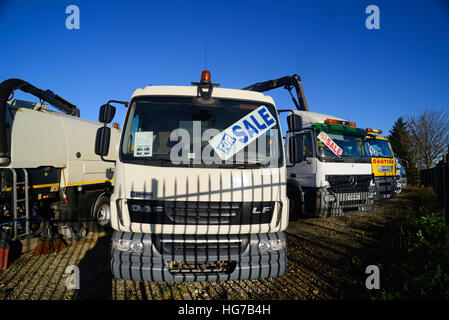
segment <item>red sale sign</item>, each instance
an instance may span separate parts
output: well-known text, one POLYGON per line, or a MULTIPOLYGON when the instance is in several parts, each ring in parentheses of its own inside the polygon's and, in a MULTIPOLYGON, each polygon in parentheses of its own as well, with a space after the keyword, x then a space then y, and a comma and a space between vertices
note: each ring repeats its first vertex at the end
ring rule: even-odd
POLYGON ((324 143, 332 152, 338 156, 341 156, 343 152, 343 149, 338 146, 326 133, 322 132, 320 132, 318 136, 318 139, 324 143))

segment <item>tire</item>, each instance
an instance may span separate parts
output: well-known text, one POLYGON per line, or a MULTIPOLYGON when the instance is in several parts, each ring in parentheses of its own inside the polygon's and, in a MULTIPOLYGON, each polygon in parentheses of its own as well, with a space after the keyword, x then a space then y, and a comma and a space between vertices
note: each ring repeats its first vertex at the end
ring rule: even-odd
POLYGON ((94 221, 100 226, 104 228, 106 228, 110 226, 111 217, 110 198, 110 194, 103 193, 98 197, 93 209, 92 216, 94 221))
POLYGON ((287 196, 289 200, 289 221, 294 222, 294 221, 298 221, 301 217, 301 203, 299 193, 298 193, 296 188, 287 188, 287 196))

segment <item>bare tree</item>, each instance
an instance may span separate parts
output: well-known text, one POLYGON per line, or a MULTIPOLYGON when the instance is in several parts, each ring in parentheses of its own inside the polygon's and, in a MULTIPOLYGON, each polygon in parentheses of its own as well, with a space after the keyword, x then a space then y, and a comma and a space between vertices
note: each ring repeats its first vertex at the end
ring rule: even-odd
POLYGON ((447 149, 449 142, 449 114, 445 112, 425 109, 416 115, 411 115, 407 116, 407 121, 410 135, 412 139, 411 148, 416 158, 417 164, 419 169, 427 168, 431 168, 444 153, 447 149))

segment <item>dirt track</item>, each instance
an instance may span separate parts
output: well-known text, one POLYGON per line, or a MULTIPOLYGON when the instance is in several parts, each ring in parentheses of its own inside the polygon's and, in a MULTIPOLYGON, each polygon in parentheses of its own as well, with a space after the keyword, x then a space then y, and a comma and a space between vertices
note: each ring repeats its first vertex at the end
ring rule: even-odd
POLYGON ((337 217, 325 219, 308 219, 289 224, 287 231, 288 257, 288 271, 281 277, 248 281, 196 282, 186 283, 155 283, 119 280, 112 279, 109 272, 109 259, 110 233, 103 231, 91 232, 87 238, 72 244, 62 252, 42 257, 36 257, 29 253, 24 254, 5 271, 0 271, 0 299, 70 299, 190 299, 336 299, 349 298, 364 299, 369 298, 370 292, 365 287, 365 268, 370 264, 376 264, 392 253, 388 252, 388 235, 394 232, 394 224, 390 223, 397 215, 398 208, 403 206, 403 197, 382 203, 382 208, 376 207, 374 213, 359 216, 337 217), (64 272, 68 265, 77 265, 80 270, 80 290, 67 290, 65 285, 67 276, 64 272))

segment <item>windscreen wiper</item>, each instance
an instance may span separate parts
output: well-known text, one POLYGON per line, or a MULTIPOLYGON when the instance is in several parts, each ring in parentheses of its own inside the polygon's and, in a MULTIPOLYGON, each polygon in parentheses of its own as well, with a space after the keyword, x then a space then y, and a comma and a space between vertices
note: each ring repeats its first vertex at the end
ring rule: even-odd
POLYGON ((363 162, 360 160, 370 159, 370 157, 366 156, 362 156, 360 157, 356 160, 355 161, 356 163, 363 162))
POLYGON ((170 159, 168 158, 152 158, 150 159, 142 159, 144 165, 151 165, 156 163, 160 163, 160 166, 164 166, 164 162, 166 164, 168 162, 172 164, 173 165, 170 159))
POLYGON ((337 162, 345 162, 343 161, 345 160, 340 157, 337 156, 333 157, 323 157, 323 159, 328 160, 335 160, 337 162))
POLYGON ((270 165, 266 164, 263 164, 259 162, 255 163, 247 163, 231 164, 227 164, 219 165, 218 168, 222 168, 239 169, 258 168, 266 168, 270 165))

